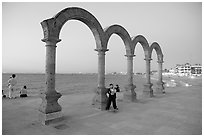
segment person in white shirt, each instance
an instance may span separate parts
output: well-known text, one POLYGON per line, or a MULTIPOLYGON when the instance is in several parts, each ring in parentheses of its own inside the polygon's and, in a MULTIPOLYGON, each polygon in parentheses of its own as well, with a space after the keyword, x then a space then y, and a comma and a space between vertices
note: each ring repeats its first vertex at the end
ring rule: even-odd
POLYGON ((13 97, 13 93, 15 89, 15 85, 17 84, 17 81, 15 77, 17 76, 14 74, 12 74, 12 75, 8 81, 9 93, 9 98, 11 99, 12 98, 16 98, 14 97, 13 97))
POLYGON ((20 97, 27 97, 27 89, 26 91, 27 87, 26 86, 22 86, 24 87, 20 90, 20 97))

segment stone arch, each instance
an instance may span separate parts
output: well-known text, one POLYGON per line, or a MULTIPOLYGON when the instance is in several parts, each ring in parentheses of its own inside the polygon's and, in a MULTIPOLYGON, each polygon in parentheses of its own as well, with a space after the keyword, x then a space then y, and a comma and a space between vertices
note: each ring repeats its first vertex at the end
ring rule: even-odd
POLYGON ((108 42, 112 34, 117 34, 123 41, 125 46, 126 52, 127 55, 131 55, 131 39, 129 34, 125 28, 119 25, 112 25, 104 29, 105 35, 105 44, 107 47, 108 43, 108 42))
POLYGON ((44 33, 44 40, 57 39, 59 39, 60 32, 62 28, 63 25, 69 20, 78 20, 86 24, 91 30, 94 36, 96 43, 96 49, 104 49, 104 47, 105 47, 103 43, 104 39, 104 33, 102 28, 98 20, 89 12, 84 9, 76 7, 70 7, 72 8, 67 8, 61 11, 52 18, 45 20, 42 22, 41 23, 44 33))
POLYGON ((149 52, 150 53, 149 56, 151 58, 153 50, 154 49, 155 50, 157 55, 158 61, 163 61, 163 54, 161 48, 157 42, 153 42, 150 47, 149 52))
POLYGON ((150 73, 150 64, 151 58, 149 57, 150 51, 149 45, 147 40, 144 36, 140 35, 137 36, 132 39, 133 47, 133 54, 135 50, 135 48, 138 42, 142 45, 144 52, 146 64, 146 76, 147 82, 148 83, 144 84, 144 88, 143 93, 146 97, 147 96, 153 97, 152 82, 151 84, 150 73))
POLYGON ((138 42, 142 45, 144 51, 145 57, 149 56, 149 44, 147 40, 144 36, 140 35, 138 35, 132 38, 133 53, 134 54, 136 46, 138 42))
POLYGON ((132 51, 132 44, 130 36, 127 30, 123 27, 119 25, 112 25, 104 29, 105 35, 105 45, 108 45, 109 38, 110 38, 112 34, 116 34, 120 36, 120 37, 123 41, 125 46, 126 51, 127 63, 127 85, 125 87, 126 92, 123 94, 124 100, 133 101, 133 102, 136 101, 136 94, 134 90, 136 87, 133 83, 133 59, 134 55, 132 51))
POLYGON ((46 54, 45 77, 45 82, 46 84, 45 89, 40 95, 42 99, 42 102, 39 109, 40 113, 40 121, 41 121, 45 124, 50 123, 48 122, 52 119, 56 119, 61 117, 60 113, 62 109, 63 108, 59 105, 58 100, 61 96, 61 94, 55 90, 55 80, 56 48, 56 44, 61 41, 59 38, 60 32, 62 28, 63 25, 69 20, 78 20, 86 24, 91 30, 94 36, 96 43, 96 49, 94 50, 98 51, 98 85, 96 93, 97 97, 96 101, 96 105, 98 105, 101 110, 104 110, 106 105, 105 96, 106 89, 105 86, 105 53, 107 50, 107 46, 103 44, 105 41, 104 32, 100 24, 96 18, 90 13, 87 11, 81 8, 75 7, 71 7, 73 8, 67 8, 61 11, 56 15, 52 18, 45 20, 41 23, 43 30, 44 36, 45 37, 41 40, 46 43, 46 54))
POLYGON ((150 52, 149 57, 151 58, 153 50, 153 48, 156 52, 158 60, 157 63, 158 61, 158 80, 156 84, 157 84, 156 91, 159 93, 165 93, 164 88, 165 90, 164 85, 164 83, 162 79, 163 79, 162 76, 162 70, 163 56, 161 48, 157 42, 153 42, 150 47, 150 52))

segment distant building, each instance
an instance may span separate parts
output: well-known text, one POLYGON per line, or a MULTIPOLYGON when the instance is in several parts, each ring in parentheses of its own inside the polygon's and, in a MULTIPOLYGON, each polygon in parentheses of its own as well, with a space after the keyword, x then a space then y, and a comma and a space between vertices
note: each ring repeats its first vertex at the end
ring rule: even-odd
POLYGON ((159 72, 157 70, 153 70, 149 73, 152 75, 157 74, 159 72))
POLYGON ((169 76, 176 75, 176 71, 172 68, 170 70, 166 69, 163 70, 162 75, 167 76, 169 76))
POLYGON ((172 67, 169 71, 169 73, 175 73, 176 72, 172 67))
POLYGON ((176 65, 176 69, 175 74, 176 72, 179 76, 183 76, 196 75, 201 75, 202 73, 202 66, 199 64, 192 65, 192 66, 188 63, 184 64, 178 64, 176 65))
POLYGON ((142 75, 144 74, 140 72, 136 72, 138 73, 135 73, 135 75, 142 75))
POLYGON ((191 74, 194 75, 201 75, 202 73, 202 68, 201 64, 194 64, 196 65, 192 65, 191 68, 191 74))
POLYGON ((191 74, 191 65, 188 63, 184 64, 177 64, 176 67, 176 72, 177 74, 182 76, 186 76, 191 74))
POLYGON ((176 71, 172 68, 168 71, 168 75, 176 75, 176 71))

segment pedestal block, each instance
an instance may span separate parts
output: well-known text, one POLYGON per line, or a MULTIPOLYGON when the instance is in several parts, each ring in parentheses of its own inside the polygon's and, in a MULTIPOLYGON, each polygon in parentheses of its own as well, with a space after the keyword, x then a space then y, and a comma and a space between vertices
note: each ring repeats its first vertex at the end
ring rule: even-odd
POLYGON ((156 89, 157 93, 163 93, 164 94, 165 93, 164 82, 157 82, 157 86, 156 89))
POLYGON ((123 101, 128 102, 136 102, 137 100, 137 96, 135 91, 134 91, 136 87, 135 85, 128 85, 126 86, 125 87, 125 92, 123 94, 123 101))
POLYGON ((151 83, 147 83, 149 84, 144 84, 143 96, 146 97, 153 97, 154 96, 153 93, 152 85, 154 84, 151 83))
POLYGON ((107 92, 107 88, 103 87, 105 88, 101 88, 99 87, 97 88, 96 88, 94 92, 95 92, 95 96, 93 98, 92 105, 96 108, 103 110, 105 110, 107 103, 108 98, 107 98, 106 94, 107 92))
POLYGON ((58 100, 61 96, 61 94, 56 92, 57 91, 53 92, 51 93, 53 94, 40 93, 40 97, 42 98, 42 102, 39 109, 40 112, 39 117, 40 122, 44 124, 45 125, 49 124, 51 122, 49 121, 57 120, 62 118, 61 112, 62 108, 61 107, 58 103, 58 100))

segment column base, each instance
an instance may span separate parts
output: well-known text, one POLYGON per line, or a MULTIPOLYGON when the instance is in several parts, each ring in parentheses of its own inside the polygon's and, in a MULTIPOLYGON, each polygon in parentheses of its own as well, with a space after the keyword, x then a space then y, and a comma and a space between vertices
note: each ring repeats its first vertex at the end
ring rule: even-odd
POLYGON ((152 85, 154 84, 151 83, 146 83, 148 84, 144 84, 143 96, 146 97, 153 97, 154 96, 153 93, 152 85))
POLYGON ((53 121, 55 119, 59 119, 57 118, 62 117, 58 114, 60 113, 62 109, 60 105, 58 104, 58 100, 61 96, 61 94, 56 92, 55 90, 51 92, 48 92, 50 94, 46 94, 48 93, 46 92, 41 92, 40 95, 41 99, 42 97, 42 102, 39 108, 40 113, 39 118, 41 122, 42 123, 46 125, 50 122, 48 121, 53 121))
POLYGON ((157 82, 157 86, 156 89, 157 93, 161 93, 164 94, 165 93, 164 82, 157 82))
POLYGON ((137 96, 135 91, 133 90, 137 87, 134 85, 128 85, 126 86, 125 87, 125 92, 123 94, 123 101, 126 102, 136 102, 137 100, 137 96))
POLYGON ((48 125, 54 122, 60 122, 63 118, 61 111, 57 112, 51 113, 46 114, 41 112, 39 112, 39 119, 40 123, 42 123, 44 125, 48 125))
POLYGON ((62 96, 61 94, 56 92, 57 91, 52 91, 54 92, 47 92, 50 94, 44 93, 45 92, 40 93, 40 97, 42 98, 42 102, 40 106, 39 111, 41 111, 41 112, 46 114, 60 111, 63 109, 61 107, 58 103, 58 99, 62 96))
POLYGON ((107 91, 108 90, 104 87, 99 87, 94 90, 95 94, 95 96, 93 98, 92 103, 93 107, 101 110, 105 110, 106 109, 107 101, 108 99, 106 95, 107 91))

